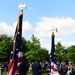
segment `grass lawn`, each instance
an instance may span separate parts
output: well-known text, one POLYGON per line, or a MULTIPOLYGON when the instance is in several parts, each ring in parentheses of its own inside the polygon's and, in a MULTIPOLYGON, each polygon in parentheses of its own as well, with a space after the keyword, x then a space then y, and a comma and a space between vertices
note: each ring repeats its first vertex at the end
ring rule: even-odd
MULTIPOLYGON (((1 75, 7 75, 7 72, 3 72, 3 74, 1 75)), ((32 73, 30 72, 28 72, 27 75, 32 75, 32 73)), ((42 75, 47 75, 47 73, 43 73, 42 75)))

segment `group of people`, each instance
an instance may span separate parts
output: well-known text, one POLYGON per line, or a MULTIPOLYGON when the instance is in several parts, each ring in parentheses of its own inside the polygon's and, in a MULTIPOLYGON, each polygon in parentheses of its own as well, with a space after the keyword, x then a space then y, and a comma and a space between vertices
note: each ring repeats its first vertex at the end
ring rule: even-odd
POLYGON ((54 71, 50 72, 51 71, 49 65, 46 70, 51 74, 48 75, 75 75, 75 62, 71 61, 67 63, 65 62, 60 62, 62 63, 57 62, 57 72, 52 72, 54 71))
MULTIPOLYGON (((18 67, 18 71, 17 75, 26 75, 29 67, 29 64, 25 63, 27 62, 22 62, 18 67)), ((32 74, 35 75, 41 75, 42 71, 41 73, 41 66, 39 62, 35 61, 32 65, 32 74)))
POLYGON ((73 62, 71 62, 67 63, 63 62, 59 64, 57 64, 59 74, 62 75, 75 75, 75 63, 73 62))
MULTIPOLYGON (((57 63, 57 66, 59 75, 75 75, 75 63, 71 62, 67 64, 68 63, 63 62, 61 63, 57 63)), ((32 65, 32 74, 35 75, 42 75, 42 68, 39 62, 35 61, 32 65)), ((20 73, 16 75, 26 75, 28 70, 29 66, 26 62, 22 62, 18 67, 18 73, 20 73)), ((55 75, 57 75, 56 73, 55 75)))

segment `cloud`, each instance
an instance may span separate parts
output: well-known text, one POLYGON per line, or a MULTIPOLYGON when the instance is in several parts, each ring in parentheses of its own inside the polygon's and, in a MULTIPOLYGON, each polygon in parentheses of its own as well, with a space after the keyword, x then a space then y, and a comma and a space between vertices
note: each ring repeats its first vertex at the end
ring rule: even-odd
POLYGON ((56 45, 57 43, 57 42, 61 42, 62 46, 67 47, 72 46, 70 45, 75 45, 75 42, 73 42, 69 41, 71 42, 65 41, 61 38, 56 38, 56 45))
POLYGON ((25 21, 27 22, 23 22, 23 28, 22 26, 23 31, 23 35, 26 34, 33 29, 29 22, 30 21, 25 21))
MULTIPOLYGON (((13 23, 13 25, 9 25, 5 22, 1 22, 0 25, 0 34, 5 34, 13 36, 14 35, 17 24, 17 22, 13 23)), ((30 31, 32 28, 32 27, 28 21, 24 22, 23 21, 23 26, 22 27, 23 31, 23 35, 30 31)))
POLYGON ((75 32, 75 28, 74 30, 75 26, 75 20, 71 18, 67 17, 67 18, 60 17, 62 18, 54 18, 42 17, 40 22, 38 22, 35 28, 35 30, 39 37, 43 37, 41 36, 46 37, 50 37, 51 36, 47 33, 49 33, 51 28, 52 28, 53 24, 58 30, 58 34, 63 35, 73 33, 75 32), (45 33, 45 34, 44 35, 44 33, 45 33), (46 36, 45 35, 46 33, 46 36))
MULTIPOLYGON (((32 25, 28 22, 30 21, 27 21, 23 22, 23 27, 22 25, 23 32, 22 30, 23 35, 27 34, 27 36, 29 31, 32 33, 33 32, 33 33, 36 37, 40 39, 41 47, 48 49, 50 53, 51 47, 51 31, 50 31, 53 25, 58 29, 58 33, 57 34, 55 33, 56 34, 55 43, 56 44, 59 40, 61 43, 61 44, 66 46, 75 45, 75 43, 70 40, 69 43, 66 39, 66 42, 63 37, 63 36, 67 35, 65 36, 75 33, 75 20, 69 17, 66 18, 62 17, 54 17, 56 18, 48 17, 41 17, 39 23, 38 21, 33 29, 32 25), (34 30, 34 32, 33 31, 34 30)), ((15 31, 17 23, 18 22, 16 22, 11 25, 9 25, 5 22, 0 22, 0 34, 5 34, 14 36, 15 31)))
POLYGON ((51 37, 51 31, 50 30, 51 30, 51 28, 52 28, 53 24, 58 29, 58 32, 56 36, 58 36, 59 40, 56 40, 56 42, 60 40, 60 41, 62 41, 63 44, 66 44, 66 47, 67 45, 75 44, 75 43, 72 43, 70 42, 70 43, 66 42, 63 40, 63 38, 59 38, 59 36, 71 35, 70 34, 75 33, 75 20, 69 17, 65 18, 64 17, 55 17, 55 18, 52 18, 52 17, 41 17, 39 22, 38 21, 35 27, 35 33, 34 33, 36 37, 40 38, 41 41, 41 44, 42 46, 50 50, 49 48, 50 48, 50 43, 45 43, 45 41, 50 41, 50 40, 48 40, 48 38, 50 38, 51 37), (46 38, 47 38, 47 39, 46 38), (63 40, 63 41, 62 41, 63 40), (64 42, 63 41, 64 41, 64 42))
POLYGON ((15 26, 13 25, 11 26, 4 22, 1 22, 0 25, 0 34, 9 34, 7 35, 13 34, 15 26))

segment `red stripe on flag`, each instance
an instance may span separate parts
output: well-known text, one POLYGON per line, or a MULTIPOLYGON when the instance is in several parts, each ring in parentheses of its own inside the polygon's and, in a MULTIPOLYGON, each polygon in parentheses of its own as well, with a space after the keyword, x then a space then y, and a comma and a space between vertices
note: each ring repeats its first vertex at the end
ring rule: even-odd
POLYGON ((9 62, 8 67, 9 65, 8 70, 8 75, 10 71, 14 62, 14 58, 12 58, 9 62))
POLYGON ((52 71, 54 68, 54 66, 51 66, 52 71))
POLYGON ((14 64, 12 72, 12 75, 14 75, 17 71, 17 66, 14 64))
POLYGON ((57 68, 55 67, 53 66, 55 65, 51 65, 51 70, 53 71, 57 71, 57 68))
POLYGON ((55 68, 53 68, 53 71, 57 71, 57 69, 55 68))
POLYGON ((22 62, 23 61, 23 57, 19 57, 18 60, 18 62, 22 62))

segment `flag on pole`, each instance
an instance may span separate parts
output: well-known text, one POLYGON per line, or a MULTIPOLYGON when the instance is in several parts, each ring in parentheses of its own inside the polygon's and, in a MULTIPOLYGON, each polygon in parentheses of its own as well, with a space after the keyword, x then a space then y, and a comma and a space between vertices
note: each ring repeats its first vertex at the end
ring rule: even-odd
POLYGON ((57 72, 57 68, 56 61, 56 56, 55 49, 54 38, 55 36, 53 31, 51 38, 52 37, 51 49, 50 56, 50 72, 49 75, 50 75, 50 73, 55 72, 57 72))
POLYGON ((16 75, 17 71, 17 67, 22 61, 23 63, 23 58, 22 45, 22 41, 21 43, 22 39, 22 22, 23 14, 23 10, 20 10, 18 18, 18 21, 15 32, 13 44, 13 50, 11 52, 10 59, 8 65, 8 75, 16 75))

